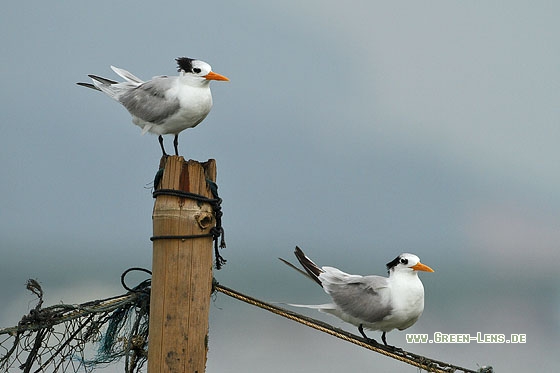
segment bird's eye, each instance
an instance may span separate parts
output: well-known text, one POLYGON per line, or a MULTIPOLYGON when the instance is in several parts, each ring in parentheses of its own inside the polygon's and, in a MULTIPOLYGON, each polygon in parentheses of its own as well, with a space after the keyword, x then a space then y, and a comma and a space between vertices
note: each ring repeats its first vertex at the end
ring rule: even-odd
POLYGON ((193 72, 197 74, 201 72, 201 69, 199 68, 193 68, 193 72))
POLYGON ((400 264, 401 263, 405 265, 406 265, 408 264, 408 260, 404 258, 401 258, 400 260, 400 264))

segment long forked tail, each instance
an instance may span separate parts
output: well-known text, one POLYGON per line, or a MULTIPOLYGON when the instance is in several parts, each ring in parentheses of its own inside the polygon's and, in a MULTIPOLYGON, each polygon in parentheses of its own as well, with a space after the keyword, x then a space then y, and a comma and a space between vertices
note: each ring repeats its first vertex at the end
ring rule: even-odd
POLYGON ((305 270, 305 272, 295 266, 289 262, 279 257, 279 259, 286 264, 307 277, 308 277, 317 283, 322 287, 322 284, 319 278, 319 275, 324 272, 324 271, 317 266, 313 261, 306 256, 300 248, 296 246, 294 253, 299 262, 305 270))
POLYGON ((89 74, 91 75, 87 75, 95 82, 97 82, 97 84, 86 83, 80 82, 75 84, 82 86, 92 89, 100 91, 102 90, 98 86, 100 82, 102 85, 106 85, 109 86, 113 84, 117 84, 119 82, 105 78, 89 74))
POLYGON ((79 82, 75 84, 92 89, 96 90, 100 90, 99 91, 101 90, 94 85, 90 83, 87 83, 79 82))

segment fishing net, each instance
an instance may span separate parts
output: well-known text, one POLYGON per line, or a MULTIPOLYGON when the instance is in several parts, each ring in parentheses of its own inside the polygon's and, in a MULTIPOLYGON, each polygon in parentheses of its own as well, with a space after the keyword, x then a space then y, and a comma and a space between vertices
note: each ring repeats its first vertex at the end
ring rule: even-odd
POLYGON ((61 304, 43 308, 43 291, 37 280, 28 280, 26 288, 37 296, 38 304, 13 327, 0 329, 0 371, 5 372, 91 372, 95 369, 125 359, 125 372, 140 372, 147 359, 150 280, 146 280, 132 289, 124 285, 124 277, 131 269, 124 272, 121 281, 128 292, 123 295, 101 300, 92 301, 77 305, 61 304))

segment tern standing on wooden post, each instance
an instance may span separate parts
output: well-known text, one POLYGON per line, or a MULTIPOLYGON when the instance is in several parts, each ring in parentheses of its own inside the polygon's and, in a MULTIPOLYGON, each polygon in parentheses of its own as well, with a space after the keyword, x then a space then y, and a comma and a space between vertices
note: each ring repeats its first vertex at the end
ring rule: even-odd
POLYGON ((209 84, 211 80, 228 81, 227 77, 213 72, 211 67, 208 63, 198 60, 185 57, 176 58, 178 65, 179 76, 158 76, 146 82, 125 70, 111 66, 112 70, 126 81, 119 82, 94 75, 88 75, 94 83, 76 83, 82 86, 101 91, 122 104, 132 116, 132 122, 142 128, 142 134, 149 132, 159 135, 158 138, 163 154, 167 155, 164 148, 162 134, 174 134, 174 152, 178 156, 178 134, 185 129, 195 127, 206 118, 212 107, 212 97, 209 84))

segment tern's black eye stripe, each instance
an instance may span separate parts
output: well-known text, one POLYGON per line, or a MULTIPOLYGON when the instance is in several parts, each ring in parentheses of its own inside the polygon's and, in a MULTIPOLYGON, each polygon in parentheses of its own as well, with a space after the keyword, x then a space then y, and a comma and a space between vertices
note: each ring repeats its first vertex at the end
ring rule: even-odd
POLYGON ((409 264, 408 263, 408 260, 404 258, 401 258, 400 262, 405 265, 409 264))

